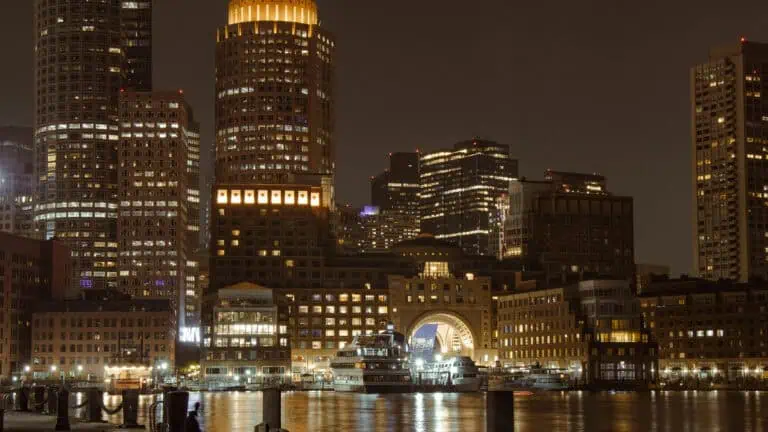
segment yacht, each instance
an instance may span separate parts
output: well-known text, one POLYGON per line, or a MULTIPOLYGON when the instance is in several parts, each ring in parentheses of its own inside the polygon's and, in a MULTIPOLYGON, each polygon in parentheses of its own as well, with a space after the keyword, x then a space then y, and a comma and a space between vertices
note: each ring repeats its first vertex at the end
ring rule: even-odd
POLYGON ((412 391, 412 383, 408 360, 409 356, 405 335, 394 331, 390 328, 376 335, 363 335, 355 336, 352 342, 336 353, 336 357, 331 360, 330 365, 333 372, 333 387, 335 391, 348 392, 381 393, 400 393, 412 391))
POLYGON ((420 372, 420 379, 424 382, 432 385, 443 386, 451 390, 458 392, 474 392, 479 391, 481 384, 481 380, 478 368, 475 363, 470 357, 464 356, 453 356, 447 358, 434 361, 425 365, 423 372, 420 372))

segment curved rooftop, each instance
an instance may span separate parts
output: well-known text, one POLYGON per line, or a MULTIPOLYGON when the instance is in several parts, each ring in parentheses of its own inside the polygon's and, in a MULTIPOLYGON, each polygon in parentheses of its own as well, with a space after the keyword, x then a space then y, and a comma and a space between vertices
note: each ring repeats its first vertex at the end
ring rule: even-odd
POLYGON ((317 25, 318 21, 318 9, 315 0, 230 0, 228 19, 229 24, 235 24, 247 22, 256 22, 269 21, 297 23, 311 25, 317 25))

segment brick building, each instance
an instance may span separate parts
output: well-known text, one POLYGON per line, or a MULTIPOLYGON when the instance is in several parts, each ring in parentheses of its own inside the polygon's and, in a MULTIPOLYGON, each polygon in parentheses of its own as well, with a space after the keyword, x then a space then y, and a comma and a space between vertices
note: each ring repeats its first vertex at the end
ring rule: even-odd
POLYGON ((70 288, 71 270, 70 250, 58 241, 41 241, 0 233, 0 304, 2 308, 0 312, 0 377, 5 379, 23 370, 23 365, 29 363, 32 354, 31 335, 32 307, 38 302, 53 298, 58 299, 64 298, 70 288))

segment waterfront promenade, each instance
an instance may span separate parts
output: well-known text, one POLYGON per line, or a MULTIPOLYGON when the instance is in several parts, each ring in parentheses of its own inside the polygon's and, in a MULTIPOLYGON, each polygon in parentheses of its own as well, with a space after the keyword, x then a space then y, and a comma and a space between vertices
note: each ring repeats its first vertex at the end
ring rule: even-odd
MULTIPOLYGON (((48 432, 53 431, 56 423, 56 417, 52 415, 45 415, 37 413, 8 411, 4 416, 4 427, 3 432, 48 432)), ((118 430, 116 425, 106 424, 97 424, 81 423, 77 419, 70 416, 71 431, 113 432, 118 430)))

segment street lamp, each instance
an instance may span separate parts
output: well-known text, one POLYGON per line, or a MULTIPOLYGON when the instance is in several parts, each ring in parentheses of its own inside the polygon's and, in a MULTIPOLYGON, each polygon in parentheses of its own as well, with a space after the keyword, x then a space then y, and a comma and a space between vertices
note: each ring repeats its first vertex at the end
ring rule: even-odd
POLYGON ((32 368, 28 365, 25 365, 24 367, 24 371, 25 373, 29 373, 31 369, 32 368))

